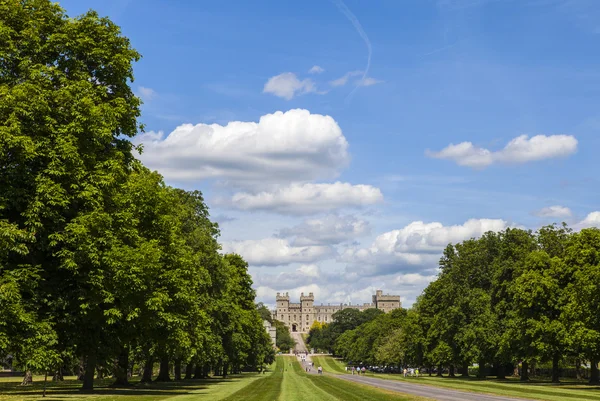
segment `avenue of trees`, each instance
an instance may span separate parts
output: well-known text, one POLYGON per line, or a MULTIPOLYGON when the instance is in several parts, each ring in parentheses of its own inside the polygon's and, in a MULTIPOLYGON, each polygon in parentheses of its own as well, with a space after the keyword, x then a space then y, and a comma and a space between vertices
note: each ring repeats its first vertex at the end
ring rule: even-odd
POLYGON ((589 366, 589 381, 598 384, 598 363, 600 359, 600 229, 590 228, 575 232, 563 224, 543 227, 536 232, 510 228, 498 233, 489 232, 482 237, 447 246, 440 261, 438 278, 432 282, 409 310, 398 310, 372 318, 361 324, 350 324, 339 330, 346 318, 334 315, 335 322, 325 326, 317 325, 311 331, 309 340, 312 347, 331 351, 349 361, 375 365, 397 365, 436 368, 439 375, 445 368, 452 377, 457 373, 468 375, 468 366, 479 364, 478 376, 495 375, 501 378, 512 374, 517 366, 522 380, 527 380, 535 368, 545 367, 554 382, 559 381, 561 369, 570 368, 582 377, 583 366, 589 366))
POLYGON ((27 372, 24 382, 31 380, 31 373, 47 373, 59 380, 65 370, 79 374, 85 389, 92 389, 94 376, 113 375, 118 384, 125 385, 134 366, 138 367, 145 382, 151 380, 155 363, 160 365, 158 380, 169 380, 172 371, 176 379, 204 377, 211 372, 224 375, 246 368, 258 368, 272 361, 274 352, 258 311, 247 264, 239 255, 221 255, 218 241, 219 227, 209 219, 208 209, 200 192, 168 187, 159 174, 146 169, 134 156, 140 150, 130 141, 140 129, 140 99, 131 92, 132 64, 140 58, 116 25, 92 11, 72 20, 51 0, 7 0, 0 2, 0 360, 11 358, 14 367, 27 372))

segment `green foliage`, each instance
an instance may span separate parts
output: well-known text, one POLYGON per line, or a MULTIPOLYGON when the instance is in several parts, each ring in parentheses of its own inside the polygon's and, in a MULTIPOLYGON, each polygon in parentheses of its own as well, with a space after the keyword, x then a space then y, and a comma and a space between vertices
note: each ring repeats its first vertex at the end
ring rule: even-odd
MULTIPOLYGON (((257 369, 273 359, 273 350, 254 301, 255 295, 246 262, 237 255, 220 255, 218 224, 211 221, 201 193, 168 187, 159 174, 147 170, 134 157, 135 148, 130 139, 142 128, 137 124, 141 101, 132 93, 133 65, 140 57, 114 23, 92 11, 76 18, 68 18, 58 4, 45 0, 9 0, 0 3, 0 255, 0 357, 12 353, 18 366, 37 372, 55 371, 74 360, 80 360, 85 370, 84 388, 91 388, 96 370, 111 372, 115 364, 128 369, 130 356, 150 368, 157 359, 167 368, 170 361, 203 367, 202 372, 213 370, 225 374, 245 368, 257 369)), ((161 369, 162 377, 168 379, 168 369, 161 369)))
MULTIPOLYGON (((463 375, 474 362, 479 364, 478 374, 485 375, 489 368, 500 377, 513 372, 512 368, 523 361, 526 366, 550 366, 553 381, 558 381, 561 364, 569 360, 573 363, 588 360, 592 366, 592 381, 598 379, 597 363, 600 359, 600 305, 597 294, 600 289, 600 230, 592 228, 574 232, 564 224, 545 226, 535 233, 519 229, 510 229, 497 233, 486 233, 482 237, 447 246, 440 261, 440 272, 437 279, 428 286, 409 311, 399 310, 358 325, 360 313, 345 310, 330 326, 334 334, 334 351, 354 363, 379 364, 395 364, 432 367, 461 368, 463 375)), ((325 329, 316 327, 311 332, 311 341, 322 341, 325 329)), ((523 379, 529 377, 524 370, 523 379)))
POLYGON ((273 320, 273 324, 276 329, 276 345, 280 351, 287 353, 291 349, 295 347, 296 343, 293 339, 290 334, 289 328, 282 322, 277 320, 273 320))

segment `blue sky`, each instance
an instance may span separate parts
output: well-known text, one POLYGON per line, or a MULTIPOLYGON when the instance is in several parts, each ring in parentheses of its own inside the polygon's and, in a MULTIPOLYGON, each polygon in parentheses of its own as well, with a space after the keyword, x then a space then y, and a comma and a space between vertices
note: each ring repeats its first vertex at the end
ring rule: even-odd
POLYGON ((135 66, 134 90, 144 99, 143 117, 147 133, 139 138, 147 150, 140 158, 150 167, 161 171, 169 184, 204 191, 213 216, 221 222, 223 250, 239 252, 249 260, 259 300, 273 304, 274 291, 315 292, 318 302, 366 302, 377 287, 400 295, 407 307, 435 275, 436 261, 445 242, 455 242, 509 226, 535 228, 553 221, 565 221, 577 228, 600 224, 598 151, 600 143, 600 2, 593 0, 392 0, 248 1, 68 0, 59 2, 72 17, 92 8, 119 24, 143 57, 135 66))

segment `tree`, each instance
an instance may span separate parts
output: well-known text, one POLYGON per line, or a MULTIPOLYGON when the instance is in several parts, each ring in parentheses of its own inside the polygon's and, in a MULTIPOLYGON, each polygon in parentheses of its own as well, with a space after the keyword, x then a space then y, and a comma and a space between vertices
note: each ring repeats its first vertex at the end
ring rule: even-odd
MULTIPOLYGON (((103 329, 106 325, 105 302, 110 296, 104 293, 104 254, 115 240, 110 229, 114 210, 113 195, 126 178, 133 158, 130 138, 137 133, 140 101, 133 93, 129 85, 133 78, 132 63, 139 59, 139 55, 111 21, 91 12, 71 20, 58 5, 47 0, 10 0, 0 4, 0 99, 0 189, 0 221, 7 222, 0 229, 14 231, 30 241, 18 241, 28 249, 11 250, 1 272, 2 276, 16 277, 21 300, 28 300, 23 310, 59 334, 56 344, 74 344, 88 362, 83 388, 91 389, 96 361, 107 345, 103 329), (25 286, 19 280, 27 276, 29 281, 25 286)), ((35 359, 32 353, 24 352, 22 363, 28 365, 35 359)), ((13 342, 24 344, 24 339, 16 337, 13 342)))

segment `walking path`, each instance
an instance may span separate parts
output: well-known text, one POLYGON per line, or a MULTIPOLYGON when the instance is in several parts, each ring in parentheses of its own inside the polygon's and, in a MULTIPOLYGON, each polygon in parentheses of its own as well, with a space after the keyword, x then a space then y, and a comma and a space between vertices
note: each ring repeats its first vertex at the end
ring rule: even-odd
POLYGON ((434 387, 430 386, 407 383, 356 375, 335 375, 336 378, 369 385, 382 389, 401 392, 403 393, 426 397, 437 400, 444 401, 522 401, 525 399, 491 395, 480 393, 465 392, 434 387))
MULTIPOLYGON (((400 382, 357 375, 332 374, 324 371, 325 374, 329 374, 339 379, 368 385, 387 390, 425 397, 441 401, 522 401, 525 399, 491 395, 480 393, 467 392, 430 386, 400 382)), ((307 349, 301 336, 298 332, 294 338, 297 342, 297 349, 298 351, 307 349)), ((299 353, 298 359, 302 367, 306 370, 312 361, 310 354, 306 356, 306 360, 304 363, 299 353)), ((317 364, 310 369, 308 373, 313 374, 317 374, 317 364)))

